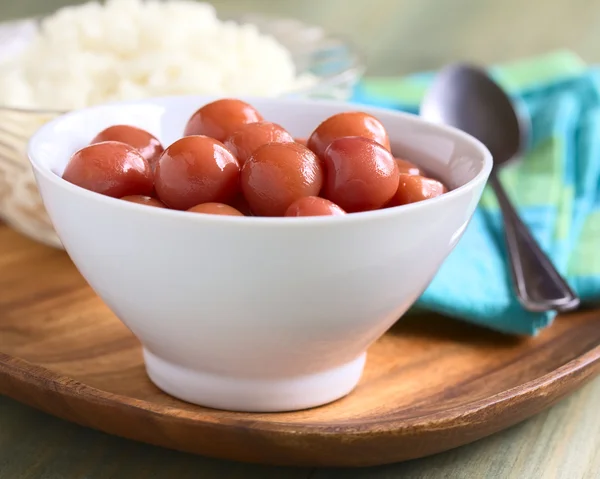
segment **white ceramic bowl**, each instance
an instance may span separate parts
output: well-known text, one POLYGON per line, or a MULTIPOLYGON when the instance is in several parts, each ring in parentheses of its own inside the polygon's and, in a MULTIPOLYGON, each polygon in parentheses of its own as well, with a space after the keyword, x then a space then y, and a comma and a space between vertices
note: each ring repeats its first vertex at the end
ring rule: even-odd
POLYGON ((294 136, 307 136, 320 121, 337 112, 359 108, 378 117, 387 128, 395 154, 417 162, 446 182, 454 190, 440 197, 411 205, 338 217, 276 218, 207 216, 148 207, 103 196, 72 185, 60 177, 72 152, 87 144, 98 131, 114 123, 128 123, 146 129, 168 144, 179 137, 189 116, 212 97, 177 97, 100 106, 68 113, 43 126, 30 140, 29 155, 45 207, 69 255, 93 289, 142 342, 148 376, 163 391, 189 402, 221 409, 265 412, 302 409, 327 403, 350 393, 360 379, 367 350, 417 299, 462 235, 478 203, 491 168, 491 155, 481 143, 458 130, 428 123, 413 115, 337 102, 283 99, 248 99, 268 120, 283 124, 294 136))

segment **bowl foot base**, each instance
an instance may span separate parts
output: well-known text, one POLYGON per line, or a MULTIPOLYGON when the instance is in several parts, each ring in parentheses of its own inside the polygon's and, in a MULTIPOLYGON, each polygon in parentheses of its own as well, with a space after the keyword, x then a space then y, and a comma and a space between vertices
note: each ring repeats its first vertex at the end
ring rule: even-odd
POLYGON ((337 400, 351 392, 360 380, 366 359, 366 352, 352 361, 336 368, 308 375, 285 379, 237 378, 217 375, 200 371, 195 371, 166 361, 144 348, 143 352, 147 374, 155 385, 168 394, 182 400, 202 406, 218 409, 245 412, 279 412, 306 409, 322 405, 337 400))

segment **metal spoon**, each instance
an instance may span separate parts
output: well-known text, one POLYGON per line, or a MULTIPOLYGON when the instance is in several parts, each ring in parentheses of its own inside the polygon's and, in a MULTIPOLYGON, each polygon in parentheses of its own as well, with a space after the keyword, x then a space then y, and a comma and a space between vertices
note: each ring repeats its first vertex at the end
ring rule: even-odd
POLYGON ((474 136, 487 146, 494 159, 494 167, 490 177, 490 183, 497 197, 502 212, 507 247, 516 294, 525 309, 535 312, 555 310, 564 312, 574 309, 579 305, 579 299, 543 252, 519 216, 498 179, 497 169, 515 157, 526 145, 530 127, 525 117, 517 113, 510 100, 500 87, 482 70, 476 67, 460 63, 448 66, 438 74, 423 101, 420 110, 420 115, 431 121, 452 125, 474 136))

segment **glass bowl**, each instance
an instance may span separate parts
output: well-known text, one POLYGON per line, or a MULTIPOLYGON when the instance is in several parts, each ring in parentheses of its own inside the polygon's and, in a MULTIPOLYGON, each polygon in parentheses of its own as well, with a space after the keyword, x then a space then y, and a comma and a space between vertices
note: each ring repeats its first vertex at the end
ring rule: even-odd
MULTIPOLYGON (((57 248, 62 247, 43 206, 27 157, 26 150, 29 139, 38 128, 64 111, 8 107, 0 105, 0 219, 32 239, 57 248)), ((342 100, 349 99, 355 85, 364 72, 364 63, 355 48, 343 39, 329 35, 320 27, 309 25, 294 19, 277 18, 254 14, 250 14, 227 19, 243 23, 253 23, 262 32, 273 36, 290 51, 299 75, 307 74, 314 78, 310 85, 287 92, 285 96, 342 100)), ((36 18, 0 24, 0 62, 18 53, 35 35, 38 23, 36 18)))

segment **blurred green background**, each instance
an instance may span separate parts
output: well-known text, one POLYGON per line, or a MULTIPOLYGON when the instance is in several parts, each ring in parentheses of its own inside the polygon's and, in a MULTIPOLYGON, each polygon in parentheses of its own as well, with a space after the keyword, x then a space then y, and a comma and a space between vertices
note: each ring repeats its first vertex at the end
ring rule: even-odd
MULTIPOLYGON (((224 15, 251 12, 293 17, 322 26, 328 30, 351 39, 367 57, 368 73, 372 75, 391 75, 437 68, 447 62, 455 60, 467 60, 486 64, 512 60, 561 48, 571 49, 590 62, 600 61, 600 0, 213 0, 217 10, 224 15)), ((61 6, 84 2, 80 0, 0 0, 0 20, 49 13, 61 6)))

